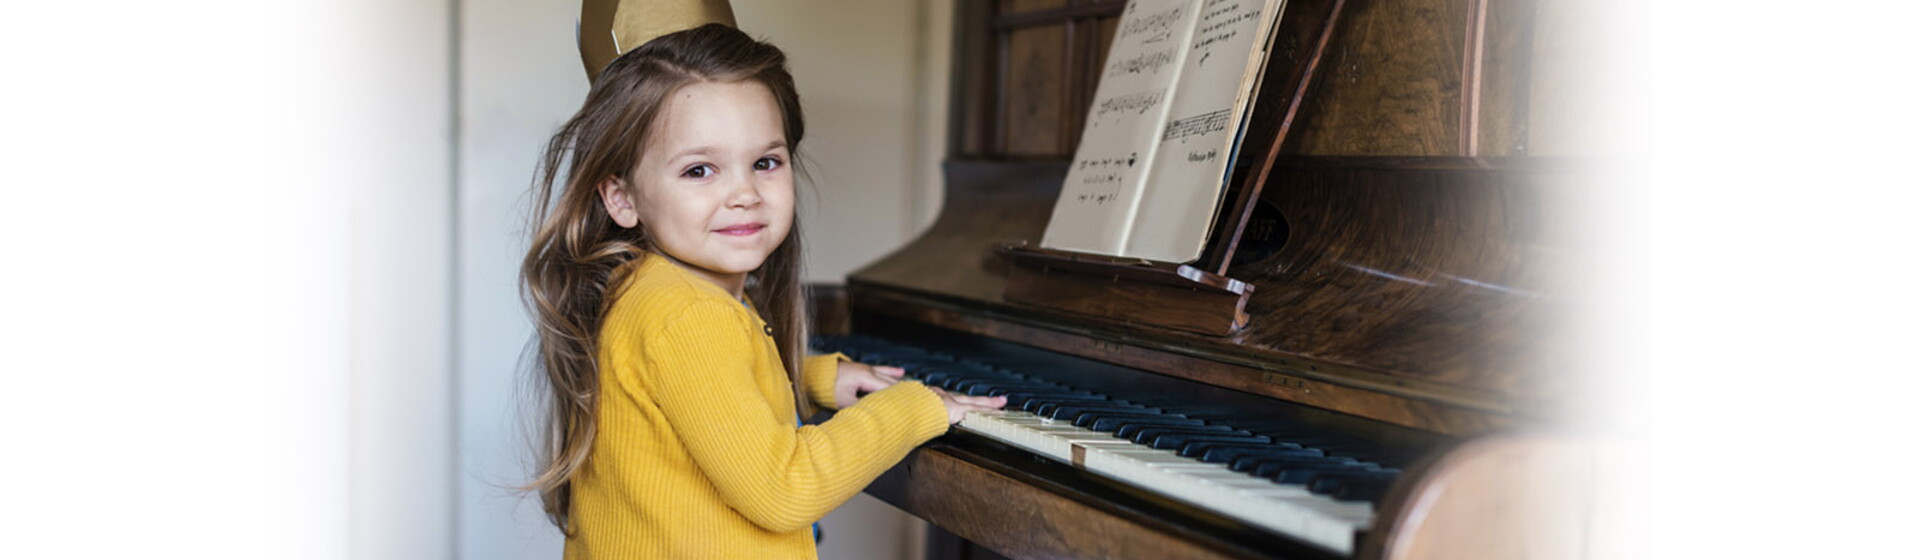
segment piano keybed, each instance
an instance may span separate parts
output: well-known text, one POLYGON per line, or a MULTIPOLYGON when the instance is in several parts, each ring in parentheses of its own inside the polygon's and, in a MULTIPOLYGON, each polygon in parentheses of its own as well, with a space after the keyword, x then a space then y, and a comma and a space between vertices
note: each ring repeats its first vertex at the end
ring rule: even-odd
POLYGON ((1399 473, 1400 455, 1290 422, 1219 415, 1217 408, 1171 396, 1159 398, 1136 391, 1124 397, 1086 388, 1087 382, 1025 365, 999 363, 990 357, 965 356, 868 336, 816 337, 816 350, 842 353, 860 362, 904 367, 909 378, 956 393, 1008 397, 1005 413, 968 415, 957 428, 1075 467, 1344 555, 1352 555, 1358 533, 1372 525, 1375 504, 1399 473))

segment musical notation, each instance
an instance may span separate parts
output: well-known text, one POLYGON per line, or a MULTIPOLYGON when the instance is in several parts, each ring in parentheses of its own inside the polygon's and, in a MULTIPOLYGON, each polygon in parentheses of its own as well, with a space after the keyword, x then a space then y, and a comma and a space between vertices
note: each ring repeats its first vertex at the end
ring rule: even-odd
MULTIPOLYGON (((1259 23, 1261 10, 1257 8, 1242 10, 1242 3, 1231 0, 1209 0, 1201 12, 1201 21, 1193 37, 1192 48, 1205 50, 1214 45, 1231 41, 1239 36, 1241 24, 1259 23)), ((1202 54, 1203 59, 1211 52, 1202 54)))
POLYGON ((1131 0, 1118 26, 1075 156, 1041 245, 1048 248, 1182 262, 1194 258, 1209 228, 1233 150, 1231 131, 1236 130, 1244 96, 1255 80, 1249 58, 1258 52, 1264 14, 1276 0, 1131 0), (1126 156, 1127 163, 1116 163, 1115 154, 1126 156))
POLYGON ((1141 115, 1158 106, 1164 98, 1165 89, 1152 91, 1139 92, 1111 97, 1099 101, 1095 108, 1095 119, 1101 119, 1109 116, 1126 114, 1141 115))
POLYGON ((1098 206, 1117 201, 1119 197, 1119 188, 1129 178, 1129 172, 1140 162, 1138 153, 1130 153, 1124 156, 1081 159, 1074 162, 1074 175, 1082 189, 1070 199, 1076 202, 1098 206))
POLYGON ((1172 120, 1166 128, 1161 139, 1163 143, 1178 140, 1184 140, 1190 137, 1201 136, 1214 132, 1225 131, 1232 113, 1229 109, 1222 109, 1200 115, 1172 120))
POLYGON ((1174 61, 1175 49, 1168 49, 1146 53, 1115 61, 1108 66, 1107 76, 1118 76, 1128 74, 1157 74, 1166 66, 1174 61))
POLYGON ((1173 37, 1177 25, 1183 21, 1185 7, 1181 6, 1147 15, 1138 19, 1127 21, 1120 31, 1120 38, 1146 44, 1161 42, 1173 37))

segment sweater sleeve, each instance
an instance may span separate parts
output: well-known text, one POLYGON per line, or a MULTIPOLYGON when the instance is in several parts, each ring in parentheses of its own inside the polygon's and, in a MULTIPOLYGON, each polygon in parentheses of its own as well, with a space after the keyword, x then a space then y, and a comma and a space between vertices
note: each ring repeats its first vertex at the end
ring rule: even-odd
POLYGON ((818 406, 825 409, 837 409, 834 392, 837 381, 839 364, 844 361, 852 361, 843 354, 835 352, 831 354, 811 356, 804 359, 801 376, 804 387, 804 394, 818 406))
POLYGON ((752 369, 758 333, 721 302, 701 301, 666 320, 657 336, 646 337, 646 381, 653 399, 694 460, 727 504, 753 523, 773 532, 800 530, 823 517, 900 460, 915 446, 947 431, 946 413, 939 397, 918 382, 904 382, 873 393, 820 425, 797 427, 790 413, 783 417, 756 387, 752 369))

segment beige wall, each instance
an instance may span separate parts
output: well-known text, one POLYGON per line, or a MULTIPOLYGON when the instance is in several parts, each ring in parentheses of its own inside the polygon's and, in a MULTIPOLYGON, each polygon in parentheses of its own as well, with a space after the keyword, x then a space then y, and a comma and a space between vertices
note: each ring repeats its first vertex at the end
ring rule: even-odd
POLYGON ((926 170, 937 168, 938 156, 944 149, 944 101, 937 104, 938 115, 929 119, 927 99, 944 96, 951 1, 846 0, 835 2, 797 2, 777 0, 738 0, 733 3, 741 28, 787 50, 808 119, 807 161, 812 181, 801 197, 801 222, 808 238, 808 280, 834 282, 897 247, 931 217, 929 202, 938 200, 937 181, 929 181, 926 170))

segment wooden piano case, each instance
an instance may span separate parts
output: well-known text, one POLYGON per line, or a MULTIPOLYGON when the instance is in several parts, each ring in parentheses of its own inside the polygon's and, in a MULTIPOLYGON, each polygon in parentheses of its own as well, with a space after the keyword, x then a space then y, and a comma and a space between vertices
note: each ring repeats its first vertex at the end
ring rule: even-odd
MULTIPOLYGON (((1384 498, 1356 556, 1406 558, 1578 557, 1580 534, 1562 513, 1581 509, 1590 454, 1565 432, 1583 403, 1565 325, 1589 233, 1577 218, 1585 167, 1577 125, 1556 95, 1582 68, 1563 60, 1573 48, 1547 39, 1569 11, 1569 0, 1288 0, 1218 223, 1202 259, 1138 273, 1180 276, 1180 268, 1203 273, 1219 291, 1100 286, 1046 276, 1074 266, 1028 250, 1044 232, 1123 1, 958 1, 951 139, 942 214, 922 237, 854 274, 827 314, 859 333, 978 337, 1244 394, 1425 455, 1384 498), (1238 299, 1229 315, 1208 311, 1189 321, 1180 312, 1204 298, 1238 299), (1053 294, 1064 302, 1033 303, 1032 294, 1053 294), (1232 293, 1227 279, 1253 288, 1232 293)), ((979 438, 950 436, 922 448, 867 491, 994 555, 1022 558, 1329 557, 1327 552, 979 438)))

